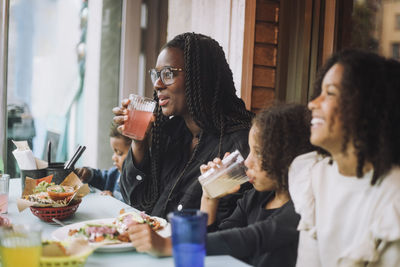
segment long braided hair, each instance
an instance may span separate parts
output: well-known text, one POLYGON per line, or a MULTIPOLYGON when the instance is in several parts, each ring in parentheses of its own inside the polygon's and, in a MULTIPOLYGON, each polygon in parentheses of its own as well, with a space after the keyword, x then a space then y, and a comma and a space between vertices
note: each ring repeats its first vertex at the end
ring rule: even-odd
MULTIPOLYGON (((221 157, 222 149, 222 137, 227 133, 250 128, 253 116, 252 112, 246 110, 244 102, 236 96, 236 90, 234 85, 232 73, 227 62, 222 48, 217 41, 205 35, 193 33, 185 33, 177 36, 166 44, 162 49, 175 48, 182 50, 184 55, 185 87, 185 96, 188 109, 190 115, 203 132, 219 135, 219 143, 218 156, 221 157)), ((151 173, 152 179, 147 179, 144 197, 138 202, 143 206, 142 208, 147 211, 151 210, 159 196, 160 158, 166 137, 162 130, 162 126, 169 119, 162 114, 161 107, 157 104, 155 113, 156 117, 152 130, 151 151, 151 173)), ((198 144, 184 170, 185 170, 195 157, 196 152, 202 144, 200 137, 198 144)), ((158 103, 157 93, 154 91, 154 99, 158 103)), ((183 171, 178 179, 183 176, 183 171)))

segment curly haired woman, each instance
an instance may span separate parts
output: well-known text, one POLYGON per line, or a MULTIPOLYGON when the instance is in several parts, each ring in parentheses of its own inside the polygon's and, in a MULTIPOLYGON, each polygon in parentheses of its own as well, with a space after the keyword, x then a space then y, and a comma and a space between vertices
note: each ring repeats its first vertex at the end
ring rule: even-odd
POLYGON ((327 62, 322 70, 316 83, 316 97, 307 104, 312 113, 310 142, 321 149, 318 153, 312 152, 299 157, 294 160, 289 173, 290 191, 296 210, 302 216, 299 224, 300 236, 297 266, 400 266, 400 174, 399 161, 400 149, 399 144, 400 128, 398 122, 400 117, 398 105, 400 86, 400 63, 386 60, 378 55, 356 50, 347 50, 334 55, 327 62))
MULTIPOLYGON (((188 208, 199 208, 202 192, 201 187, 197 179, 200 174, 199 166, 204 163, 216 157, 220 157, 222 152, 238 149, 246 156, 248 152, 247 137, 253 114, 245 109, 244 103, 236 94, 231 71, 226 61, 224 53, 219 43, 209 37, 200 34, 186 33, 177 36, 163 47, 158 57, 156 67, 150 72, 154 87, 154 98, 157 102, 156 117, 151 132, 144 141, 133 140, 131 150, 126 158, 121 178, 121 192, 127 202, 134 207, 155 216, 165 217, 168 213, 177 209, 188 208)), ((240 194, 223 198, 223 204, 218 212, 219 219, 229 215, 236 205, 236 201, 240 194)), ((121 108, 113 108, 115 115, 114 121, 121 124, 124 120, 128 101, 124 100, 121 108)))

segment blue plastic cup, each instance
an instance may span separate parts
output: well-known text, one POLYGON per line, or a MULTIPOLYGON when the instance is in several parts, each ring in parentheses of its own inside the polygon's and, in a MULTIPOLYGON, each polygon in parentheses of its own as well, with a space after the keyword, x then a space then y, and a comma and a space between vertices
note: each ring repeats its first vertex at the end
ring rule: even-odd
POLYGON ((170 213, 168 217, 171 224, 172 232, 173 258, 174 256, 175 267, 204 267, 204 262, 206 250, 207 219, 209 215, 198 210, 183 210, 170 213))

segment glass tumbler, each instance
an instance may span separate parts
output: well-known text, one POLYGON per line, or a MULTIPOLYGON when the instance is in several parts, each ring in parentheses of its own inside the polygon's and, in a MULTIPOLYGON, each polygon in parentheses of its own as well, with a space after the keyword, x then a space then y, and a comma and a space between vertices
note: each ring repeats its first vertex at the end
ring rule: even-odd
POLYGON ((41 244, 41 231, 40 227, 28 225, 15 225, 11 228, 4 227, 0 228, 0 250, 2 265, 4 267, 15 267, 19 266, 28 267, 39 267, 42 247, 41 244))
POLYGON ((8 174, 0 174, 0 213, 3 214, 8 212, 8 204, 9 186, 9 178, 10 178, 8 174))
POLYGON ((153 116, 153 112, 156 106, 156 102, 152 99, 144 97, 137 95, 132 94, 129 96, 130 102, 128 108, 128 120, 125 121, 123 134, 133 139, 138 140, 143 140, 144 138, 152 117, 153 116))
POLYGON ((206 251, 206 247, 207 221, 208 215, 198 210, 191 210, 184 210, 173 212, 168 215, 171 224, 172 234, 173 256, 175 264, 175 267, 203 267, 206 251))

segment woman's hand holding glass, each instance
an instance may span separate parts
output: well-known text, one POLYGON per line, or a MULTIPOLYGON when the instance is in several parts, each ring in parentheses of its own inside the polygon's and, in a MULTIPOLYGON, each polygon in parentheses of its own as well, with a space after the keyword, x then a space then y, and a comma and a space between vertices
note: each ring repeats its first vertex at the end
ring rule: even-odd
POLYGON ((123 133, 124 127, 124 123, 128 118, 128 106, 130 102, 130 100, 128 99, 123 99, 121 103, 121 107, 116 107, 112 110, 115 115, 113 119, 114 123, 115 123, 120 126, 118 126, 118 130, 122 133, 123 133))
MULTIPOLYGON (((130 99, 123 99, 120 107, 116 107, 112 110, 115 115, 113 119, 114 123, 120 126, 117 128, 120 133, 124 135, 124 132, 125 128, 124 124, 128 119, 128 107, 130 103, 130 99)), ((141 141, 133 139, 132 138, 133 141, 131 145, 133 157, 135 162, 138 163, 142 162, 143 159, 146 152, 148 148, 148 142, 146 141, 148 138, 150 130, 152 126, 152 123, 149 123, 149 125, 146 131, 145 138, 145 139, 141 141)), ((154 122, 155 119, 154 114, 151 119, 151 122, 154 122)), ((132 137, 127 136, 130 138, 132 137)))
POLYGON ((130 99, 123 99, 120 107, 116 107, 112 110, 114 114, 115 115, 113 119, 114 123, 118 125, 118 131, 122 134, 130 138, 136 142, 140 142, 146 140, 152 127, 152 122, 156 121, 155 120, 155 116, 153 114, 150 120, 150 122, 147 128, 144 140, 137 140, 125 134, 125 123, 129 118, 128 116, 129 112, 128 107, 130 103, 130 99))

